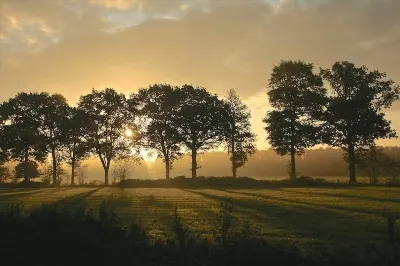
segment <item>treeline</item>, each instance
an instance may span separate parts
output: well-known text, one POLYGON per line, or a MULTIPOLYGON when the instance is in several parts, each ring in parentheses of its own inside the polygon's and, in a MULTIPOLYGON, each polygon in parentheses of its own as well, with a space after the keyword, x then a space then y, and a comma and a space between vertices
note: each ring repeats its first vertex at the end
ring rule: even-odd
MULTIPOLYGON (((191 177, 197 177, 198 155, 222 146, 230 156, 232 176, 236 177, 237 169, 245 165, 255 151, 255 134, 250 131, 250 113, 247 106, 242 102, 234 90, 230 90, 226 98, 222 99, 203 88, 186 85, 179 87, 166 84, 155 84, 133 93, 128 97, 110 88, 100 91, 93 89, 91 93, 81 97, 76 107, 70 107, 63 95, 43 93, 20 93, 0 105, 0 162, 16 161, 15 176, 28 180, 39 175, 38 164, 50 159, 53 184, 57 184, 62 162, 71 165, 71 184, 73 184, 76 171, 84 159, 91 155, 98 156, 104 171, 104 183, 109 184, 109 172, 112 161, 140 156, 140 149, 150 150, 163 160, 165 167, 165 177, 169 180, 171 167, 185 152, 191 155, 191 177)), ((297 178, 296 156, 303 154, 305 150, 319 144, 324 144, 342 149, 349 166, 350 182, 356 182, 356 166, 371 154, 376 139, 396 137, 396 133, 391 127, 383 111, 399 99, 400 89, 392 80, 386 78, 386 74, 378 71, 370 71, 364 66, 358 67, 348 62, 336 62, 331 69, 322 69, 315 74, 314 65, 299 61, 284 61, 274 67, 269 82, 268 98, 273 110, 268 112, 263 120, 268 134, 267 140, 277 154, 290 156, 290 178, 297 178), (330 89, 325 88, 323 80, 330 84, 330 89)))
POLYGON ((203 88, 186 85, 180 87, 164 84, 156 84, 132 94, 128 97, 109 88, 101 91, 93 89, 91 93, 81 97, 77 107, 69 106, 66 99, 61 94, 35 93, 20 93, 2 104, 0 108, 1 125, 0 134, 1 161, 16 161, 15 174, 16 178, 23 178, 27 181, 39 176, 38 163, 43 163, 49 159, 52 165, 50 169, 53 184, 59 183, 62 163, 68 163, 71 167, 71 184, 74 184, 76 172, 85 158, 95 155, 99 158, 104 171, 104 183, 109 184, 109 172, 112 161, 140 156, 140 149, 149 149, 156 153, 165 162, 165 176, 169 180, 169 173, 174 161, 182 156, 185 151, 191 153, 192 177, 196 178, 197 168, 197 155, 221 145, 230 154, 232 175, 236 177, 236 169, 242 166, 255 151, 255 136, 250 130, 250 114, 247 107, 241 101, 233 89, 223 101, 203 88))
MULTIPOLYGON (((348 166, 346 162, 343 158, 344 155, 341 149, 333 148, 329 148, 307 149, 303 155, 296 157, 297 165, 297 170, 300 175, 318 178, 327 178, 335 182, 338 177, 341 181, 343 177, 348 176, 348 166)), ((238 176, 245 177, 250 177, 260 179, 274 179, 287 178, 288 174, 288 162, 291 156, 280 156, 271 149, 266 150, 258 150, 250 157, 248 161, 238 172, 238 176)), ((164 163, 159 158, 154 162, 149 162, 138 164, 134 161, 119 161, 115 163, 111 170, 111 182, 117 182, 126 179, 157 179, 162 178, 165 174, 164 163)), ((198 155, 199 164, 198 175, 208 177, 212 176, 219 177, 225 177, 231 175, 229 156, 226 152, 221 151, 219 152, 213 151, 198 155)), ((379 157, 377 161, 378 166, 377 178, 384 178, 388 180, 381 179, 381 181, 390 182, 390 179, 399 179, 400 175, 400 169, 391 167, 385 167, 383 158, 379 157), (388 170, 395 170, 393 173, 388 170)), ((179 160, 175 162, 171 173, 171 177, 184 176, 190 176, 191 172, 188 166, 191 162, 191 158, 189 154, 185 154, 179 160)), ((94 158, 89 161, 84 162, 87 166, 86 177, 83 181, 87 183, 94 182, 103 172, 101 165, 94 158)), ((378 150, 383 148, 383 153, 395 161, 400 161, 400 147, 378 147, 378 150)), ((368 169, 358 165, 356 173, 364 178, 372 177, 368 169)), ((68 180, 65 176, 64 181, 68 180)))

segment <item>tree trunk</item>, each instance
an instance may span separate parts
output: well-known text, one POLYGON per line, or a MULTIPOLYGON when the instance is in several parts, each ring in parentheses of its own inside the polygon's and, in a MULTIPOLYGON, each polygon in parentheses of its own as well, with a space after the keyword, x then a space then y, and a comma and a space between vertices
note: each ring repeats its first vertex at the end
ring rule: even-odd
POLYGON ((25 147, 24 162, 25 163, 24 170, 24 179, 27 183, 29 180, 28 166, 29 164, 29 147, 27 146, 25 147))
POLYGON ((56 186, 57 184, 57 163, 56 152, 54 147, 52 147, 52 167, 53 171, 52 172, 53 186, 56 186))
POLYGON ((197 151, 192 149, 192 155, 191 153, 192 161, 192 178, 196 178, 197 170, 197 160, 196 155, 197 157, 197 151))
POLYGON ((377 146, 373 145, 372 150, 372 172, 371 179, 370 181, 373 185, 377 183, 377 174, 378 176, 377 169, 377 156, 376 147, 377 146))
POLYGON ((236 164, 236 159, 237 159, 235 155, 235 140, 233 135, 232 137, 231 153, 232 155, 232 175, 235 179, 236 177, 236 169, 237 171, 236 164))
POLYGON ((348 150, 349 156, 349 167, 350 179, 349 183, 356 183, 356 172, 355 155, 355 149, 353 144, 349 144, 348 150))
POLYGON ((296 153, 294 147, 292 147, 291 150, 291 174, 290 178, 292 179, 296 179, 296 164, 295 157, 296 153))
POLYGON ((108 185, 109 173, 109 167, 105 167, 107 168, 104 168, 105 174, 105 183, 104 181, 105 185, 108 185))
POLYGON ((170 178, 170 163, 169 158, 166 157, 165 162, 165 170, 166 180, 169 180, 170 178))
POLYGON ((71 185, 74 185, 75 173, 75 161, 73 160, 71 164, 71 185))

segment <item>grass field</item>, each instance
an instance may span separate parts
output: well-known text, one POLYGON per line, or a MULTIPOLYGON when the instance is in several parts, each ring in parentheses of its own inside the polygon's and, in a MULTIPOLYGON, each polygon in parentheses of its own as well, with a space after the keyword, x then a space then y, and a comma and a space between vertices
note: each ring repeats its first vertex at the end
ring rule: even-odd
POLYGON ((102 200, 106 200, 118 213, 123 220, 127 222, 135 215, 141 219, 143 224, 149 231, 151 235, 162 238, 171 234, 174 209, 175 203, 183 220, 190 228, 206 237, 213 233, 213 222, 220 206, 220 202, 230 197, 235 206, 235 213, 239 219, 247 220, 257 227, 261 235, 273 241, 293 241, 302 245, 312 244, 328 246, 363 245, 370 241, 384 241, 386 237, 386 215, 391 214, 400 214, 400 188, 374 187, 326 188, 295 188, 226 190, 222 189, 189 189, 167 188, 128 188, 122 189, 113 187, 95 188, 76 187, 76 188, 60 187, 62 188, 28 189, 0 189, 0 206, 16 203, 23 201, 26 209, 33 209, 44 203, 57 203, 64 206, 75 206, 80 203, 85 203, 91 208, 96 208, 102 200))

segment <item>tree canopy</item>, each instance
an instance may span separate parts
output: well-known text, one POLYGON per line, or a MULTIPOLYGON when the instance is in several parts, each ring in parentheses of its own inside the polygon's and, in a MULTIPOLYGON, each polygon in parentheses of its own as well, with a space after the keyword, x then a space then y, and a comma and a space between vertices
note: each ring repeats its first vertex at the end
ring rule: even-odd
POLYGON ((265 128, 268 134, 267 138, 272 147, 278 154, 282 155, 291 154, 291 178, 295 178, 297 174, 296 172, 295 155, 303 153, 305 148, 311 147, 321 142, 320 128, 318 120, 326 101, 326 90, 323 86, 322 78, 313 72, 315 65, 299 61, 282 61, 279 65, 274 67, 269 82, 269 88, 268 95, 270 104, 274 109, 268 112, 264 120, 266 124, 265 128))
POLYGON ((217 95, 210 94, 204 87, 194 87, 191 85, 185 85, 177 90, 179 102, 176 115, 174 119, 174 126, 178 133, 180 141, 190 153, 192 158, 192 178, 196 177, 197 170, 199 167, 197 161, 197 155, 199 152, 203 152, 215 147, 223 141, 225 124, 227 120, 227 111, 222 100, 218 99, 217 95))
POLYGON ((348 155, 350 178, 350 182, 356 182, 356 160, 355 151, 359 148, 368 148, 373 144, 376 139, 389 138, 396 137, 396 133, 391 127, 390 122, 385 117, 383 109, 390 107, 394 101, 399 99, 400 89, 391 79, 385 79, 387 74, 376 71, 371 71, 365 66, 357 67, 352 63, 345 61, 343 62, 336 62, 331 69, 321 69, 321 74, 324 79, 328 81, 332 89, 332 95, 329 99, 324 116, 325 124, 324 123, 325 135, 325 143, 343 149, 348 155))
POLYGON ((177 92, 177 88, 167 84, 154 84, 148 88, 139 90, 138 94, 133 94, 129 100, 130 110, 138 115, 140 120, 140 126, 136 127, 139 132, 136 132, 134 138, 139 141, 141 146, 155 151, 165 164, 165 171, 166 179, 170 179, 170 171, 174 161, 182 155, 182 149, 180 144, 181 140, 177 130, 174 125, 174 121, 176 121, 177 107, 180 99, 177 92))
POLYGON ((243 166, 247 162, 249 157, 256 151, 255 143, 256 135, 252 133, 250 120, 251 116, 249 109, 241 100, 235 91, 232 88, 228 93, 228 95, 225 101, 227 110, 227 116, 225 134, 226 151, 231 155, 230 159, 232 163, 232 174, 235 178, 237 174, 237 169, 243 166))
POLYGON ((91 148, 92 153, 98 156, 104 169, 105 176, 104 183, 108 185, 109 177, 109 171, 112 160, 118 158, 127 156, 131 153, 128 141, 125 135, 126 128, 129 124, 129 115, 127 111, 127 105, 126 98, 124 94, 117 93, 114 89, 108 88, 104 90, 100 91, 92 89, 92 93, 81 97, 78 105, 78 109, 85 113, 89 117, 86 126, 86 138, 88 146, 91 148))

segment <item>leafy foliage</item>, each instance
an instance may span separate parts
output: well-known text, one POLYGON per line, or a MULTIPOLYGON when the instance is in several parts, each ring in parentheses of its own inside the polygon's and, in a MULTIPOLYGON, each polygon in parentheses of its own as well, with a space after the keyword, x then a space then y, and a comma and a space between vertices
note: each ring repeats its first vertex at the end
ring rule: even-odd
POLYGON ((71 166, 71 185, 74 185, 77 168, 79 168, 81 162, 89 156, 90 148, 86 140, 88 134, 88 130, 89 118, 83 111, 76 108, 71 108, 71 106, 68 110, 68 118, 64 124, 64 141, 64 152, 66 155, 66 163, 71 166))
POLYGON ((280 155, 291 154, 291 177, 296 178, 295 155, 304 153, 304 149, 315 145, 321 142, 321 137, 319 133, 321 129, 318 122, 321 113, 326 102, 326 90, 323 86, 322 80, 320 76, 313 73, 314 65, 300 61, 282 61, 279 66, 274 66, 269 83, 270 90, 268 92, 269 102, 275 110, 268 112, 263 121, 267 124, 266 129, 268 136, 267 138, 274 150, 280 155))
POLYGON ((154 84, 148 88, 139 90, 138 94, 133 94, 130 99, 129 102, 131 112, 137 113, 141 120, 138 129, 136 139, 142 147, 154 150, 157 154, 162 159, 165 164, 166 179, 170 179, 170 171, 175 160, 181 157, 182 153, 180 142, 181 142, 177 130, 174 126, 174 121, 176 120, 177 108, 180 99, 179 98, 177 92, 177 88, 167 84, 154 84))
POLYGON ((69 107, 66 98, 58 93, 53 95, 48 95, 43 98, 43 103, 37 107, 38 115, 40 122, 39 132, 43 140, 43 146, 46 146, 47 150, 51 155, 52 161, 52 177, 53 185, 59 184, 59 178, 58 171, 59 166, 64 160, 62 152, 62 148, 66 141, 66 137, 64 124, 66 124, 68 120, 68 111, 69 107))
POLYGON ((26 180, 24 181, 29 181, 31 179, 36 178, 40 176, 39 168, 38 164, 34 161, 30 161, 26 162, 25 161, 18 163, 16 167, 15 168, 15 174, 16 178, 23 178, 26 180))
POLYGON ((196 178, 196 172, 198 168, 197 159, 197 153, 206 151, 220 144, 223 140, 225 124, 227 120, 227 113, 223 101, 219 100, 217 96, 209 93, 205 88, 199 87, 196 88, 190 85, 185 85, 180 88, 177 91, 179 99, 179 103, 174 121, 174 126, 177 131, 181 142, 191 154, 192 158, 192 178, 196 178))
POLYGON ((346 61, 342 62, 336 62, 331 69, 321 69, 321 76, 330 83, 334 95, 330 97, 324 117, 325 123, 324 127, 326 132, 325 143, 342 149, 348 154, 350 175, 350 182, 356 182, 356 174, 355 169, 356 159, 355 150, 359 148, 369 148, 377 138, 392 138, 397 135, 390 125, 390 121, 385 119, 385 115, 382 110, 391 106, 394 101, 399 99, 400 93, 400 89, 391 79, 386 79, 386 74, 378 71, 371 71, 365 66, 357 67, 352 63, 346 61))
MULTIPOLYGON (((0 111, 1 111, 1 120, 7 122, 2 125, 2 152, 3 155, 6 150, 10 160, 15 160, 20 162, 24 162, 28 165, 30 160, 36 160, 42 162, 46 159, 47 153, 44 138, 40 131, 41 123, 39 111, 41 107, 45 104, 45 100, 49 95, 45 93, 19 93, 13 98, 2 104, 0 111)), ((26 175, 25 180, 30 179, 26 175)))
POLYGON ((127 111, 127 105, 125 96, 116 92, 115 90, 108 88, 102 91, 92 90, 92 93, 81 97, 78 108, 88 116, 88 122, 85 129, 87 133, 86 138, 89 147, 91 148, 92 152, 98 156, 104 169, 105 175, 105 184, 108 184, 108 177, 111 161, 114 159, 128 156, 130 153, 129 144, 125 135, 125 129, 128 127, 129 115, 127 111))
POLYGON ((230 159, 232 163, 232 173, 233 177, 236 177, 237 169, 242 166, 247 162, 249 157, 255 153, 256 149, 254 142, 255 142, 256 136, 251 130, 250 120, 251 116, 247 106, 242 102, 236 92, 233 89, 229 91, 227 99, 225 100, 227 111, 227 116, 225 134, 225 142, 227 151, 231 155, 230 159))
POLYGON ((12 174, 9 168, 5 166, 0 164, 0 184, 7 182, 8 180, 12 178, 12 174))

